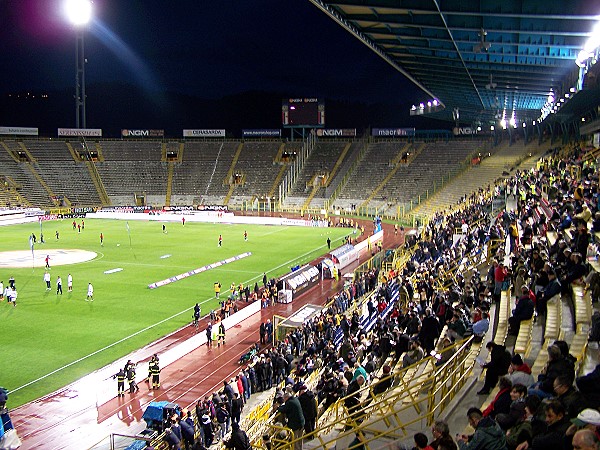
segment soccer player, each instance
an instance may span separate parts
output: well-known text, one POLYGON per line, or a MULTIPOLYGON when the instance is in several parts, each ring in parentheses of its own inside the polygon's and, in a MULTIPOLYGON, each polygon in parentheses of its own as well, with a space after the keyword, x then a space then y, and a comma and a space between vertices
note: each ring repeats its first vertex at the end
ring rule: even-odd
POLYGON ((101 231, 100 236, 100 243, 102 247, 103 245, 103 234, 101 231))
POLYGON ((222 245, 222 236, 220 233, 218 240, 218 247, 221 247, 222 245))
POLYGON ((50 291, 51 289, 51 279, 50 275, 48 271, 46 271, 43 278, 46 284, 46 291, 50 291))
POLYGON ((67 280, 68 292, 72 292, 73 284, 73 278, 71 274, 69 272, 67 280))
POLYGON ((56 283, 57 289, 56 293, 58 296, 59 292, 61 296, 63 294, 62 287, 62 280, 60 276, 58 276, 57 279, 56 283))
POLYGON ((248 234, 246 230, 244 232, 244 240, 247 241, 248 241, 248 234))
POLYGON ((45 266, 48 270, 50 267, 49 263, 50 259, 49 255, 48 254, 45 259, 45 266))
POLYGON ((94 291, 92 283, 90 283, 92 282, 88 283, 88 289, 87 294, 86 301, 93 301, 93 293, 94 291))

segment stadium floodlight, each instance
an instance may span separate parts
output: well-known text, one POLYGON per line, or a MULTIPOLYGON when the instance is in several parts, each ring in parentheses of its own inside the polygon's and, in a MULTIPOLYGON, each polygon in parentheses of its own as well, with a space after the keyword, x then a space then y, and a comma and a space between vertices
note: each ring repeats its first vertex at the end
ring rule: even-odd
POLYGON ((69 20, 76 27, 76 75, 75 79, 76 83, 75 101, 76 107, 76 128, 86 128, 86 103, 85 80, 85 67, 86 61, 84 53, 84 26, 91 20, 92 14, 92 5, 90 0, 66 0, 64 4, 64 10, 69 20))
POLYGON ((86 24, 90 21, 92 12, 92 6, 90 0, 66 0, 64 6, 66 15, 71 23, 76 26, 81 26, 86 24))

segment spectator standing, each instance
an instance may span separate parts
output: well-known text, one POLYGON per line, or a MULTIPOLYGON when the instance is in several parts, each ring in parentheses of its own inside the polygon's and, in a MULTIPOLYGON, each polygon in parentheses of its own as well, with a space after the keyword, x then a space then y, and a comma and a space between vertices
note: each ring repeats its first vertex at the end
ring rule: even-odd
POLYGON ((235 393, 234 392, 233 398, 231 402, 231 417, 232 423, 239 423, 244 404, 242 399, 241 399, 239 394, 235 393))
POLYGON ((246 433, 240 428, 239 423, 235 422, 232 425, 232 433, 229 439, 224 441, 225 447, 229 449, 240 450, 249 450, 252 448, 248 437, 246 433))
POLYGON ((476 394, 480 395, 485 395, 489 394, 489 391, 496 386, 499 377, 508 373, 508 369, 511 360, 511 356, 504 346, 491 341, 486 344, 486 348, 490 351, 490 362, 481 365, 486 371, 486 373, 484 385, 481 390, 476 394))
POLYGON ((286 391, 283 395, 283 397, 278 399, 279 405, 276 411, 284 414, 287 420, 287 426, 292 429, 294 441, 294 450, 302 450, 302 437, 304 432, 305 420, 300 402, 297 397, 293 396, 290 392, 286 391))
MULTIPOLYGON (((304 429, 305 433, 308 434, 314 431, 316 426, 316 421, 318 413, 317 402, 314 393, 310 390, 309 390, 305 384, 302 384, 299 391, 298 399, 300 403, 305 420, 305 424, 304 429)), ((309 438, 311 439, 315 436, 311 436, 309 438)))

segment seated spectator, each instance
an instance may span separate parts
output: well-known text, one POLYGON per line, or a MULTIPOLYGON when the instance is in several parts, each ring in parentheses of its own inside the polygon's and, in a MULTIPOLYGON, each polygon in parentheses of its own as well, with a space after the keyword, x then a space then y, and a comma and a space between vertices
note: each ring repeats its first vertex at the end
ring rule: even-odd
POLYGON ((549 281, 547 285, 536 295, 537 300, 536 303, 537 315, 545 315, 547 311, 547 302, 556 295, 560 294, 561 290, 561 283, 558 281, 556 273, 554 270, 550 269, 547 274, 548 274, 549 281))
POLYGON ((574 450, 598 450, 600 447, 600 440, 596 434, 589 430, 580 430, 575 433, 573 438, 572 445, 574 450))
POLYGON ((455 312, 452 317, 451 321, 447 325, 447 333, 452 339, 457 340, 461 340, 467 331, 467 327, 457 312, 455 312))
POLYGON ((511 404, 510 405, 508 414, 501 413, 496 415, 495 419, 503 430, 507 430, 516 424, 521 414, 525 412, 525 400, 527 393, 527 387, 517 384, 512 386, 510 393, 511 404))
POLYGON ((600 232, 600 211, 596 211, 598 212, 595 212, 593 221, 592 222, 592 230, 590 230, 594 233, 600 232))
POLYGON ((437 366, 441 366, 445 364, 456 352, 456 348, 448 337, 444 337, 442 341, 442 347, 436 357, 439 360, 434 364, 437 366))
POLYGON ((422 433, 416 433, 414 436, 415 447, 413 448, 416 450, 435 450, 434 448, 429 445, 428 444, 428 439, 426 435, 422 433))
MULTIPOLYGON (((540 398, 534 395, 528 395, 525 399, 525 408, 526 420, 531 423, 532 431, 532 438, 546 431, 547 427, 545 420, 545 414, 544 407, 540 398)), ((531 440, 527 441, 531 443, 531 440)))
POLYGON ((551 345, 548 349, 548 361, 538 377, 538 382, 531 386, 528 391, 530 395, 536 395, 543 399, 546 398, 552 397, 554 393, 553 388, 554 379, 559 376, 562 375, 573 378, 574 374, 572 364, 563 357, 559 347, 555 345, 551 345))
POLYGON ((560 375, 555 378, 553 384, 554 391, 556 394, 556 399, 562 404, 565 409, 567 418, 575 418, 584 408, 585 410, 586 401, 585 397, 572 386, 572 378, 570 378, 566 375, 560 375))
POLYGON ((571 265, 567 269, 566 273, 562 276, 561 280, 561 284, 563 287, 563 292, 574 282, 580 282, 583 277, 587 274, 587 268, 583 262, 582 258, 582 254, 575 252, 571 254, 571 265))
POLYGON ((424 352, 419 341, 414 339, 411 343, 411 347, 409 351, 404 354, 403 361, 403 367, 407 367, 421 360, 424 356, 424 352))
POLYGON ((382 375, 377 382, 374 383, 372 387, 371 392, 372 397, 382 394, 384 392, 392 386, 394 379, 393 375, 391 372, 391 367, 388 365, 384 365, 382 375))
POLYGON ((504 450, 507 448, 505 435, 496 422, 491 417, 484 417, 481 411, 476 408, 470 408, 467 413, 469 424, 475 429, 475 433, 470 438, 464 434, 459 440, 458 445, 460 450, 504 450))
POLYGON ((557 340, 553 342, 554 343, 552 344, 558 346, 561 352, 561 354, 572 367, 573 375, 575 374, 575 365, 577 361, 577 358, 571 354, 570 355, 569 347, 567 342, 563 340, 557 340))
POLYGON ((511 412, 515 417, 516 419, 513 425, 507 430, 506 435, 507 445, 509 450, 514 450, 521 444, 525 442, 530 442, 533 434, 532 429, 532 425, 530 421, 526 420, 526 407, 525 402, 518 402, 515 406, 511 406, 511 412))
POLYGON ((441 420, 437 420, 433 425, 431 431, 434 439, 430 445, 436 450, 443 446, 449 450, 457 450, 458 448, 456 444, 452 438, 450 432, 447 422, 441 420))
POLYGON ((567 437, 571 437, 578 431, 584 429, 588 430, 595 434, 600 439, 600 412, 597 410, 588 408, 580 412, 577 417, 571 420, 572 425, 567 429, 566 433, 567 437))
POLYGON ((482 342, 482 341, 486 334, 489 329, 490 322, 489 319, 489 314, 486 312, 481 312, 481 319, 473 323, 472 327, 472 331, 474 336, 474 341, 477 342, 482 342))
POLYGON ((516 336, 518 335, 520 328, 520 323, 523 321, 529 320, 533 317, 535 305, 533 300, 531 297, 533 294, 529 288, 525 284, 522 287, 522 295, 516 300, 516 306, 508 320, 509 324, 509 334, 516 336))
POLYGON ((517 353, 512 357, 510 365, 508 371, 509 377, 513 385, 519 384, 528 387, 534 384, 534 379, 531 373, 531 369, 528 365, 524 363, 520 355, 517 353))
POLYGON ((527 449, 538 450, 563 450, 563 439, 566 431, 570 424, 566 417, 564 408, 560 402, 552 400, 545 407, 545 415, 547 427, 546 431, 534 437, 531 443, 525 442, 517 446, 517 450, 523 450, 527 449))
POLYGON ((575 383, 579 391, 587 397, 591 405, 595 405, 596 407, 600 407, 600 364, 598 364, 593 371, 586 375, 580 377, 576 379, 575 383))
POLYGON ((511 395, 512 384, 510 380, 506 375, 499 378, 499 391, 489 405, 483 412, 483 416, 495 418, 497 414, 509 414, 510 406, 512 402, 511 395))

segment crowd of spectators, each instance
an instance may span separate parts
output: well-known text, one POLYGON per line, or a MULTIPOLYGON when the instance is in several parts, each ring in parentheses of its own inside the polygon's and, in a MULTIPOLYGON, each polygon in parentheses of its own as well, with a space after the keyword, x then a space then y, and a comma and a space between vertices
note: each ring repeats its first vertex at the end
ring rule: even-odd
MULTIPOLYGON (((525 320, 545 317, 547 302, 557 294, 568 295, 571 284, 581 282, 588 273, 585 261, 591 241, 587 223, 594 217, 600 223, 597 195, 598 180, 593 167, 572 155, 565 159, 550 157, 536 171, 520 172, 493 187, 482 189, 464 199, 462 207, 452 212, 442 212, 433 217, 421 235, 407 235, 406 250, 412 255, 403 268, 385 273, 374 270, 366 274, 335 297, 328 308, 279 340, 273 348, 257 354, 241 373, 249 385, 237 393, 243 400, 256 391, 285 386, 275 395, 274 410, 278 425, 289 428, 300 447, 303 434, 310 440, 318 414, 342 398, 348 413, 348 425, 360 425, 362 408, 394 385, 394 368, 407 367, 434 353, 440 366, 452 356, 453 342, 471 336, 481 342, 489 329, 491 304, 500 300, 501 292, 512 286, 516 304, 509 322, 511 334, 518 334, 520 325, 525 320), (484 277, 475 269, 469 276, 463 270, 473 258, 480 258, 485 247, 496 257, 484 277), (518 205, 515 210, 492 215, 492 200, 497 195, 514 196, 518 205), (366 306, 366 314, 354 308, 357 299, 374 290, 366 306), (303 380, 315 371, 319 373, 318 384, 311 390, 303 380), (541 190, 550 187, 552 202, 541 205, 541 190), (555 229, 558 234, 557 242, 549 244, 546 235, 555 229), (573 177, 571 167, 578 167, 581 178, 573 177), (370 395, 361 397, 365 386, 370 387, 370 395)), ((479 394, 487 394, 500 385, 486 409, 470 408, 465 415, 475 434, 453 438, 445 421, 436 421, 431 429, 432 441, 422 432, 414 437, 415 448, 432 449, 578 449, 597 448, 600 431, 600 365, 591 373, 576 379, 574 360, 565 341, 558 341, 547 348, 549 362, 540 374, 534 374, 520 355, 509 352, 505 346, 491 341, 486 346, 490 354, 490 360, 483 365, 486 373, 484 385, 479 394)), ((223 435, 229 430, 233 397, 226 386, 239 384, 233 379, 218 393, 198 404, 196 414, 201 420, 204 445, 209 447, 215 437, 203 429, 206 420, 223 435), (228 419, 218 414, 221 409, 228 411, 228 419)), ((358 431, 353 446, 360 449, 365 436, 358 431)), ((270 436, 265 436, 264 444, 271 446, 270 436)))

